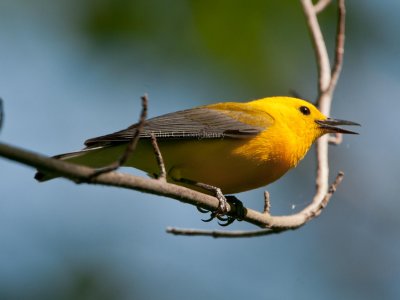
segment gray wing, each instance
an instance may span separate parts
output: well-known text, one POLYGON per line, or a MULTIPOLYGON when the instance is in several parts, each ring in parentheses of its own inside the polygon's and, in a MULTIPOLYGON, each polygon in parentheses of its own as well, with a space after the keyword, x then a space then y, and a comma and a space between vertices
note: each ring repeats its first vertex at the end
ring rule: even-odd
MULTIPOLYGON (((250 138, 255 136, 272 124, 273 120, 266 112, 251 113, 244 110, 231 111, 218 109, 212 109, 200 107, 167 114, 147 120, 145 122, 140 138, 149 138, 153 133, 158 140, 171 139, 210 139, 233 138, 237 139, 250 138)), ((137 130, 137 123, 126 129, 106 135, 86 140, 85 144, 88 148, 111 145, 128 142, 131 140, 137 130)))

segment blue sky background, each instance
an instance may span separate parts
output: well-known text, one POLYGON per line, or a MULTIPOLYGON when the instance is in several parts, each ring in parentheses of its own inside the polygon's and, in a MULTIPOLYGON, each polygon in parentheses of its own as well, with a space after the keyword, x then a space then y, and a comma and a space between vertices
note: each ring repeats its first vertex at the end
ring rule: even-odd
MULTIPOLYGON (((217 223, 205 224, 195 208, 170 199, 109 187, 78 185, 62 179, 40 184, 33 180, 34 170, 0 158, 0 299, 214 299, 218 298, 323 299, 398 299, 400 295, 399 185, 398 181, 400 144, 398 119, 400 66, 399 1, 350 2, 348 6, 348 27, 344 69, 336 92, 332 110, 333 117, 361 122, 360 136, 346 136, 342 145, 330 148, 332 177, 340 169, 346 173, 345 180, 322 215, 299 230, 274 236, 248 239, 215 239, 200 237, 177 237, 164 233, 167 226, 218 229, 217 223)), ((243 101, 274 95, 288 95, 290 88, 307 98, 314 99, 316 94, 316 75, 314 58, 300 6, 290 1, 217 1, 118 1, 102 0, 96 1, 0 0, 0 96, 4 99, 5 121, 1 134, 1 141, 49 155, 80 149, 85 139, 124 128, 137 120, 140 109, 140 96, 149 93, 151 116, 218 101, 243 101)), ((314 152, 310 151, 300 166, 267 188, 272 198, 272 213, 291 213, 307 205, 314 190, 314 152)), ((238 195, 248 207, 262 209, 263 188, 238 195)), ((320 17, 328 39, 333 38, 335 11, 332 7, 320 17)), ((236 223, 230 229, 252 229, 251 225, 236 223)))

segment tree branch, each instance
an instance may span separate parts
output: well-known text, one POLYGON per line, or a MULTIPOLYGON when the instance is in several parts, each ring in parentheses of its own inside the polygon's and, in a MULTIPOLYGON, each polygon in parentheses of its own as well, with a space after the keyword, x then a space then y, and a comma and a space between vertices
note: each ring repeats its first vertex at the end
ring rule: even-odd
POLYGON ((331 71, 328 53, 322 32, 321 31, 317 17, 316 11, 313 4, 311 0, 301 0, 302 5, 303 9, 311 36, 314 47, 317 62, 318 72, 318 88, 320 93, 326 90, 329 84, 331 77, 331 71))
MULTIPOLYGON (((320 111, 328 117, 330 112, 333 94, 340 72, 343 60, 345 20, 344 0, 339 0, 338 19, 336 46, 336 52, 335 67, 331 72, 328 54, 325 43, 321 42, 321 32, 316 15, 316 11, 313 6, 311 0, 302 0, 304 12, 307 18, 311 36, 314 41, 315 51, 318 63, 319 77, 319 95, 317 101, 317 105, 320 111)), ((325 135, 318 140, 316 148, 317 162, 316 189, 316 193, 314 196, 310 207, 318 206, 323 200, 328 188, 329 173, 328 150, 329 136, 325 135)))
POLYGON ((301 212, 293 215, 285 216, 271 216, 267 210, 269 202, 267 194, 266 195, 266 203, 263 214, 266 220, 270 221, 269 225, 265 225, 266 229, 250 231, 233 231, 211 230, 213 231, 206 230, 190 229, 170 227, 167 228, 167 232, 175 235, 198 236, 210 236, 215 238, 222 237, 228 238, 241 237, 251 237, 275 234, 285 231, 298 229, 314 218, 320 215, 326 206, 339 185, 342 181, 344 177, 344 172, 339 172, 335 180, 330 186, 328 191, 315 209, 309 210, 304 210, 301 212))
MULTIPOLYGON (((201 207, 210 210, 217 210, 219 203, 218 199, 212 196, 205 194, 180 186, 154 179, 141 177, 113 171, 112 172, 104 173, 92 178, 90 183, 125 188, 176 199, 182 202, 201 207)), ((60 176, 71 180, 85 183, 87 178, 93 173, 93 169, 91 168, 48 157, 29 151, 2 143, 0 143, 0 156, 46 171, 56 172, 60 176)), ((324 205, 307 214, 301 213, 288 216, 272 216, 267 213, 261 213, 246 207, 246 214, 243 220, 253 224, 262 228, 267 228, 274 232, 297 228, 303 225, 311 219, 311 216, 319 215, 321 210, 326 206, 324 205)), ((228 214, 235 216, 235 207, 228 205, 228 214)))

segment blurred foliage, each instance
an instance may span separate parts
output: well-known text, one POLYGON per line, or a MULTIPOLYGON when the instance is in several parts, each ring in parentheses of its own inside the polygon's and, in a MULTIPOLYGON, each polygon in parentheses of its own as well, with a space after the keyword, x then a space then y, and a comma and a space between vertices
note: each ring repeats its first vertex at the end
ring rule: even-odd
POLYGON ((103 260, 99 260, 95 263, 91 262, 89 263, 76 259, 66 262, 56 270, 50 270, 42 271, 33 279, 34 285, 28 284, 24 285, 24 288, 18 289, 14 287, 4 286, 0 286, 0 299, 16 299, 45 300, 49 299, 68 300, 99 300, 126 299, 126 294, 130 294, 131 299, 142 299, 142 289, 140 286, 142 283, 134 278, 124 278, 123 274, 116 272, 115 266, 109 266, 103 260))
MULTIPOLYGON (((231 75, 241 82, 261 93, 265 93, 265 87, 273 88, 283 81, 288 91, 287 78, 292 71, 292 65, 304 62, 304 68, 315 65, 302 10, 298 1, 260 0, 245 1, 241 0, 234 1, 224 0, 216 1, 206 0, 202 1, 190 0, 160 1, 156 0, 93 0, 82 3, 85 12, 82 16, 81 31, 90 42, 98 49, 107 49, 114 46, 119 47, 120 55, 127 55, 136 49, 145 47, 152 60, 160 64, 169 64, 174 67, 195 61, 201 64, 206 60, 210 65, 231 75)), ((328 24, 335 25, 335 10, 333 6, 323 14, 328 24)), ((296 75, 301 75, 302 70, 298 69, 296 75)))

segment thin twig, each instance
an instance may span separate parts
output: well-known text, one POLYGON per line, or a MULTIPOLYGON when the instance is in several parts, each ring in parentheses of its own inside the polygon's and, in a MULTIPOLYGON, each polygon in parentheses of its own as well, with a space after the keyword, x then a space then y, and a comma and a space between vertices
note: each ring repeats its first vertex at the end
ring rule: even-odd
POLYGON ((332 70, 331 76, 331 80, 328 88, 328 92, 332 95, 335 88, 341 72, 343 63, 344 48, 345 40, 345 14, 346 16, 345 0, 338 0, 338 17, 337 26, 335 54, 334 66, 332 70))
POLYGON ((331 0, 319 0, 314 6, 314 7, 316 14, 318 14, 324 10, 325 10, 325 9, 331 2, 331 0))
MULTIPOLYGON (((249 231, 227 231, 215 230, 211 231, 207 230, 189 229, 178 228, 172 227, 168 227, 165 232, 176 235, 193 236, 210 236, 216 238, 230 238, 249 237, 264 236, 270 234, 275 234, 279 232, 273 231, 269 229, 265 229, 249 231)), ((281 232, 285 230, 284 228, 281 232)))
POLYGON ((344 177, 344 172, 342 171, 340 171, 337 175, 334 182, 331 185, 327 193, 321 202, 321 204, 320 208, 317 212, 317 215, 319 215, 322 211, 328 204, 331 198, 336 191, 338 186, 340 185, 344 177))
POLYGON ((4 123, 4 114, 3 101, 1 97, 0 100, 0 132, 4 123))
POLYGON ((158 145, 156 135, 155 137, 154 133, 151 133, 150 135, 153 148, 157 161, 159 167, 160 173, 157 179, 160 180, 165 181, 166 179, 166 170, 164 161, 160 150, 158 145))
POLYGON ((121 156, 118 160, 113 162, 107 166, 95 169, 93 173, 85 180, 92 181, 93 178, 105 173, 114 171, 118 169, 119 167, 123 166, 130 157, 134 151, 140 138, 141 132, 142 132, 147 115, 148 106, 148 102, 147 93, 141 97, 142 103, 142 109, 139 121, 137 125, 136 130, 133 135, 125 150, 121 156))
POLYGON ((271 205, 270 202, 270 195, 268 191, 264 191, 264 206, 263 213, 265 214, 269 214, 270 212, 271 205))
POLYGON ((328 140, 329 144, 336 145, 340 145, 342 143, 343 139, 343 134, 339 133, 337 133, 333 135, 329 135, 329 139, 328 140))
POLYGON ((119 166, 123 165, 129 158, 135 149, 139 140, 141 134, 144 126, 145 121, 147 117, 148 103, 148 98, 147 94, 146 94, 141 97, 142 103, 142 109, 140 117, 135 133, 127 147, 126 150, 119 160, 119 166))

